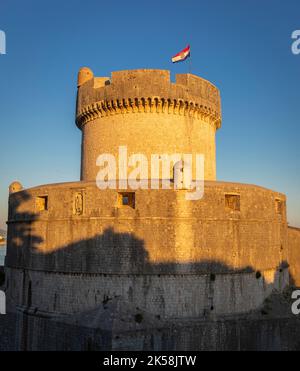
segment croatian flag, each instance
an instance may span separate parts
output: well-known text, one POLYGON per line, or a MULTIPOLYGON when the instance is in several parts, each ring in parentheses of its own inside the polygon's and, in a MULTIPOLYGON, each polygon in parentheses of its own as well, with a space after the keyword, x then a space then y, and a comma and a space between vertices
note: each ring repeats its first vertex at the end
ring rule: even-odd
POLYGON ((190 55, 190 45, 188 45, 188 46, 174 56, 172 58, 172 62, 174 63, 178 62, 183 61, 189 57, 190 55))

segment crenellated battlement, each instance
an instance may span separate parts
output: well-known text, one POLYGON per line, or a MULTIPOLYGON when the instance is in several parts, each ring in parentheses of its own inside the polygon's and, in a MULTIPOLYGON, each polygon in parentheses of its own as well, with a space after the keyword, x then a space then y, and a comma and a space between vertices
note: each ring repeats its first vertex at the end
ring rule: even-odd
POLYGON ((176 83, 172 83, 170 77, 170 71, 164 70, 151 70, 145 69, 121 71, 112 72, 111 78, 103 77, 94 77, 92 71, 85 67, 80 70, 78 76, 78 93, 76 123, 80 128, 86 123, 97 118, 116 114, 137 113, 141 112, 148 113, 164 113, 187 116, 208 121, 214 125, 217 130, 221 125, 221 107, 219 90, 212 84, 206 80, 191 74, 176 74, 176 83))
POLYGON ((143 153, 150 162, 152 154, 163 153, 172 154, 176 153, 203 154, 205 161, 204 176, 206 180, 216 180, 216 159, 215 140, 216 130, 221 127, 221 107, 219 90, 210 82, 192 74, 177 74, 174 83, 170 77, 170 71, 149 69, 129 70, 112 72, 111 77, 95 77, 92 71, 85 66, 78 72, 78 90, 76 116, 76 124, 83 131, 81 173, 81 180, 94 180, 99 170, 95 163, 100 153, 109 153, 117 157, 119 145, 126 145, 128 153, 143 153))

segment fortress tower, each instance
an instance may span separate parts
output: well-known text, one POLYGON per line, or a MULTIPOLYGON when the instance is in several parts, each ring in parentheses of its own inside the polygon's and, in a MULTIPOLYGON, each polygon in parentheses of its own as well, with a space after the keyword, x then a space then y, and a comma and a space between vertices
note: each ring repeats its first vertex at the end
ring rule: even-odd
POLYGON ((229 322, 227 318, 238 319, 261 308, 273 292, 281 293, 288 285, 291 279, 300 283, 299 269, 295 263, 299 257, 300 234, 298 230, 289 231, 286 219, 286 195, 257 186, 216 181, 215 133, 221 125, 220 95, 218 89, 209 82, 195 75, 185 74, 177 75, 175 84, 171 82, 169 71, 155 70, 114 71, 111 77, 95 77, 89 68, 79 70, 76 123, 82 131, 81 181, 46 185, 25 189, 17 181, 10 186, 6 267, 7 310, 17 317, 17 344, 19 349, 82 349, 180 350, 240 348, 267 347, 276 348, 278 343, 273 332, 284 335, 286 322, 257 326, 262 343, 257 343, 256 334, 249 338, 244 334, 251 331, 251 321, 244 327, 236 320, 229 322), (108 153, 118 157, 119 146, 127 146, 128 154, 144 153, 150 163, 152 154, 205 154, 204 195, 201 200, 186 201, 187 189, 98 189, 95 181, 99 168, 95 162, 100 154, 108 153))
POLYGON ((215 137, 216 131, 221 125, 221 116, 220 97, 218 89, 209 82, 197 76, 189 74, 176 75, 176 83, 170 83, 170 71, 156 70, 138 70, 113 72, 111 79, 106 77, 94 77, 92 72, 86 68, 79 70, 78 78, 77 125, 82 131, 82 161, 81 180, 88 181, 95 181, 98 168, 95 162, 100 153, 112 153, 117 159, 119 146, 125 145, 128 149, 128 156, 132 153, 141 153, 147 156, 149 165, 153 154, 203 154, 205 158, 205 180, 216 180, 216 154, 215 137))

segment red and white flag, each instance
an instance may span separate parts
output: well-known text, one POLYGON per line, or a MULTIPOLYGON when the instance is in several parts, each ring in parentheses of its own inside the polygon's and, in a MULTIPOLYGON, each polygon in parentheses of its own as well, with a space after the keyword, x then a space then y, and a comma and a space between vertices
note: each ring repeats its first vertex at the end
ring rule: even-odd
POLYGON ((189 57, 190 55, 190 45, 188 45, 188 46, 174 56, 172 58, 172 62, 174 63, 178 62, 183 61, 189 57))

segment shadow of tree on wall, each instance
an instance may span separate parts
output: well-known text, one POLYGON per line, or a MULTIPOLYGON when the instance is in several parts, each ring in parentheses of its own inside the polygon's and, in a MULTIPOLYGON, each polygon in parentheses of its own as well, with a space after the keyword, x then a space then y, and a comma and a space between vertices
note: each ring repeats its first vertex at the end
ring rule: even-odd
POLYGON ((30 249, 35 249, 43 242, 43 238, 32 233, 32 224, 38 219, 39 215, 36 213, 25 211, 20 211, 19 208, 27 201, 31 200, 31 196, 27 191, 23 190, 23 191, 10 195, 9 200, 8 220, 7 241, 6 265, 21 265, 25 264, 26 257, 30 254, 30 249))
MULTIPOLYGON (((40 248, 40 244, 45 240, 40 236, 34 235, 32 225, 39 220, 39 213, 19 211, 21 204, 31 199, 31 194, 24 190, 10 196, 9 221, 6 262, 7 266, 58 272, 102 274, 201 274, 254 273, 260 278, 260 274, 255 267, 248 266, 238 269, 219 261, 213 260, 205 260, 183 263, 179 261, 169 262, 151 262, 144 241, 131 233, 122 233, 114 231, 113 227, 107 227, 103 232, 92 237, 61 246, 45 250, 40 248)), ((282 261, 277 268, 279 274, 288 267, 288 262, 282 261)), ((293 276, 290 281, 293 283, 293 276)))
MULTIPOLYGON (((25 211, 19 211, 21 204, 30 200, 31 196, 27 191, 21 191, 11 196, 9 215, 9 226, 8 230, 6 266, 23 269, 22 305, 30 309, 32 305, 32 290, 30 274, 30 269, 50 272, 79 274, 124 275, 164 275, 204 274, 209 275, 207 279, 213 286, 217 274, 240 273, 247 273, 255 275, 256 279, 261 281, 265 288, 272 288, 273 282, 267 282, 260 272, 256 271, 255 267, 247 266, 240 269, 236 269, 219 261, 205 260, 188 263, 173 262, 161 263, 154 263, 150 261, 148 252, 142 239, 138 238, 132 233, 117 233, 111 226, 105 229, 100 233, 91 238, 83 239, 76 242, 57 247, 53 251, 49 252, 40 249, 40 244, 44 241, 42 237, 34 234, 32 226, 39 218, 39 214, 25 211)), ((288 263, 284 260, 277 268, 275 280, 281 275, 284 269, 288 267, 288 263)), ((111 298, 103 295, 102 302, 104 307, 111 298)), ((99 306, 95 306, 95 317, 99 310, 99 306)), ((130 301, 130 295, 123 300, 130 301)), ((136 303, 130 303, 135 309, 136 303)), ((80 295, 85 295, 81 291, 80 295)), ((28 347, 25 343, 24 348, 28 347)), ((90 319, 90 315, 86 317, 90 319)))
MULTIPOLYGON (((27 256, 22 259, 28 268, 41 267, 47 271, 88 273, 136 274, 213 274, 244 273, 255 273, 260 279, 260 272, 251 266, 247 266, 240 268, 235 268, 220 261, 214 260, 204 259, 200 261, 182 262, 178 260, 173 262, 152 262, 143 240, 135 236, 134 233, 120 232, 115 231, 112 227, 107 227, 101 234, 56 248, 55 251, 47 252, 40 252, 37 245, 28 249, 27 256)), ((284 261, 277 266, 278 273, 283 271, 281 270, 288 268, 288 263, 284 261)))

